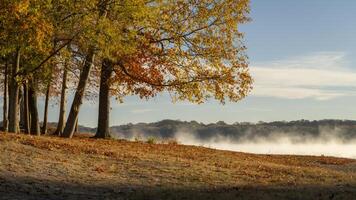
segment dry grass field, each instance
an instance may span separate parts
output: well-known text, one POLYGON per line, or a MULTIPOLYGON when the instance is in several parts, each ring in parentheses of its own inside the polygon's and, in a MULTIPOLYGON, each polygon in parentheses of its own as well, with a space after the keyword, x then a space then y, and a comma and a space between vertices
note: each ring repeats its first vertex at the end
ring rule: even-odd
POLYGON ((330 157, 262 155, 216 150, 201 147, 178 145, 174 143, 162 144, 150 144, 143 142, 132 142, 121 140, 102 140, 92 139, 87 136, 78 136, 72 139, 64 139, 50 136, 38 137, 25 135, 0 133, 0 199, 89 199, 328 199, 356 199, 356 160, 330 157))

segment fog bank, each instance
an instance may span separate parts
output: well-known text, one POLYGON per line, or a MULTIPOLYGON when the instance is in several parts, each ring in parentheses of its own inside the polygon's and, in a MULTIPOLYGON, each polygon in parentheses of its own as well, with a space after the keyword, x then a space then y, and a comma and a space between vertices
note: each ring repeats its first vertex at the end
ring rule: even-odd
POLYGON ((268 137, 254 138, 254 140, 245 140, 234 142, 228 138, 219 136, 208 140, 202 140, 194 137, 194 134, 191 134, 183 132, 178 132, 175 134, 175 138, 180 144, 200 146, 222 150, 227 150, 239 152, 262 154, 270 154, 293 155, 303 155, 326 156, 331 156, 348 158, 352 158, 356 159, 356 140, 345 141, 337 137, 332 138, 326 135, 316 138, 312 138, 297 136, 288 137, 277 134, 268 137))
POLYGON ((133 140, 140 140, 145 141, 149 138, 153 138, 158 141, 165 141, 171 139, 175 140, 182 144, 208 147, 218 149, 253 153, 264 154, 282 154, 327 156, 331 156, 351 158, 356 158, 356 121, 348 120, 326 120, 315 121, 301 120, 286 122, 287 121, 266 122, 252 123, 244 122, 229 124, 222 122, 207 124, 199 123, 195 121, 190 122, 175 120, 164 120, 152 123, 147 123, 129 124, 111 128, 112 132, 119 138, 123 138, 133 140))

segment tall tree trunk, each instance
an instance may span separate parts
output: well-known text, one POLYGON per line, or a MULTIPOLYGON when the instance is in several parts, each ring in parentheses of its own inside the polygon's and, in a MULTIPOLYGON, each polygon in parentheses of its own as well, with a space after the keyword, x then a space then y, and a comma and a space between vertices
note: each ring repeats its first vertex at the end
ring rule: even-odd
POLYGON ((47 128, 48 112, 49 97, 50 91, 50 84, 49 82, 47 87, 46 94, 45 103, 44 116, 42 129, 42 133, 43 135, 47 134, 47 128))
POLYGON ((19 106, 18 102, 19 88, 16 78, 16 74, 18 73, 20 66, 20 61, 21 53, 20 55, 20 50, 19 48, 16 50, 14 62, 12 66, 10 83, 9 90, 9 116, 9 123, 8 130, 9 132, 18 133, 18 120, 19 106))
MULTIPOLYGON (((73 137, 74 131, 78 117, 80 107, 82 103, 86 85, 89 77, 90 70, 94 62, 95 55, 94 48, 90 48, 87 55, 86 56, 85 62, 80 76, 78 86, 73 101, 66 125, 63 132, 62 137, 66 137, 69 138, 73 137)), ((100 20, 100 18, 105 18, 107 15, 107 9, 110 2, 109 0, 104 0, 102 1, 101 1, 98 8, 99 8, 99 19, 97 20, 100 20)))
POLYGON ((99 105, 98 122, 98 126, 96 134, 94 137, 97 138, 110 138, 109 122, 110 112, 110 78, 113 71, 113 65, 108 59, 104 59, 104 60, 101 67, 100 88, 99 97, 99 105))
POLYGON ((23 110, 24 120, 24 131, 26 134, 30 134, 30 125, 29 108, 29 100, 28 87, 27 80, 24 84, 23 82, 23 106, 24 112, 23 110))
POLYGON ((8 128, 8 110, 7 99, 8 93, 7 95, 8 89, 8 61, 6 58, 5 62, 4 77, 4 85, 3 108, 3 131, 6 132, 7 132, 8 128))
POLYGON ((55 130, 55 135, 56 135, 60 136, 63 132, 65 123, 66 103, 67 103, 66 97, 67 81, 67 76, 68 70, 67 72, 66 65, 64 68, 62 81, 61 98, 60 103, 59 118, 56 131, 55 130))
POLYGON ((79 119, 77 118, 75 125, 75 128, 74 133, 78 133, 79 131, 79 127, 78 123, 79 119))
POLYGON ((74 135, 75 124, 77 120, 81 104, 82 104, 84 94, 90 71, 93 64, 95 55, 93 50, 90 50, 87 56, 86 57, 84 65, 80 76, 78 85, 73 101, 66 125, 63 132, 62 137, 65 137, 70 138, 74 135))
POLYGON ((29 103, 31 119, 31 134, 39 136, 40 134, 39 118, 38 114, 37 101, 37 93, 35 89, 33 84, 30 84, 29 91, 29 103))
POLYGON ((24 102, 24 96, 23 89, 19 83, 19 110, 20 108, 19 117, 19 129, 21 133, 21 130, 24 126, 24 119, 25 121, 24 114, 24 109, 23 104, 24 106, 23 100, 24 102))

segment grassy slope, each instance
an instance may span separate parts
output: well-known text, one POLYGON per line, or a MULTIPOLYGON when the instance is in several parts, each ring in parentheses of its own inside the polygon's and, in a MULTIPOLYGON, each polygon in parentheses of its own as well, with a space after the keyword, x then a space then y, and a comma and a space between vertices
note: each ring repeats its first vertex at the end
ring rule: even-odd
POLYGON ((287 198, 292 199, 349 199, 356 198, 356 160, 327 157, 293 156, 260 155, 222 151, 199 147, 169 144, 145 144, 147 143, 107 140, 96 140, 85 137, 78 137, 71 140, 53 137, 37 137, 0 133, 0 199, 138 199, 242 199, 283 199, 287 198))

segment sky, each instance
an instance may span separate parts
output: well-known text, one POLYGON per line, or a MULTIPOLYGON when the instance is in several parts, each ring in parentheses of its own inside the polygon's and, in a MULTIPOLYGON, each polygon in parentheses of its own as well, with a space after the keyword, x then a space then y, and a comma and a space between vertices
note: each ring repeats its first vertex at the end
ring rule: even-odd
MULTIPOLYGON (((327 119, 347 119, 356 120, 356 1, 350 0, 251 0, 251 22, 241 26, 241 31, 245 33, 245 43, 248 48, 248 53, 251 73, 254 79, 254 88, 248 97, 237 103, 228 103, 224 105, 211 101, 201 105, 196 105, 186 102, 172 103, 167 95, 162 94, 148 101, 141 100, 136 97, 127 97, 122 105, 113 100, 110 121, 111 125, 144 122, 153 122, 165 119, 171 119, 189 121, 193 120, 205 123, 213 123, 219 121, 224 121, 228 123, 286 120, 286 121, 304 119, 312 120, 327 119)), ((85 101, 80 111, 79 124, 91 127, 96 127, 97 121, 97 103, 85 101)), ((50 109, 49 121, 56 121, 58 117, 58 106, 53 103, 50 109)), ((39 100, 40 114, 43 113, 43 100, 39 100)))

